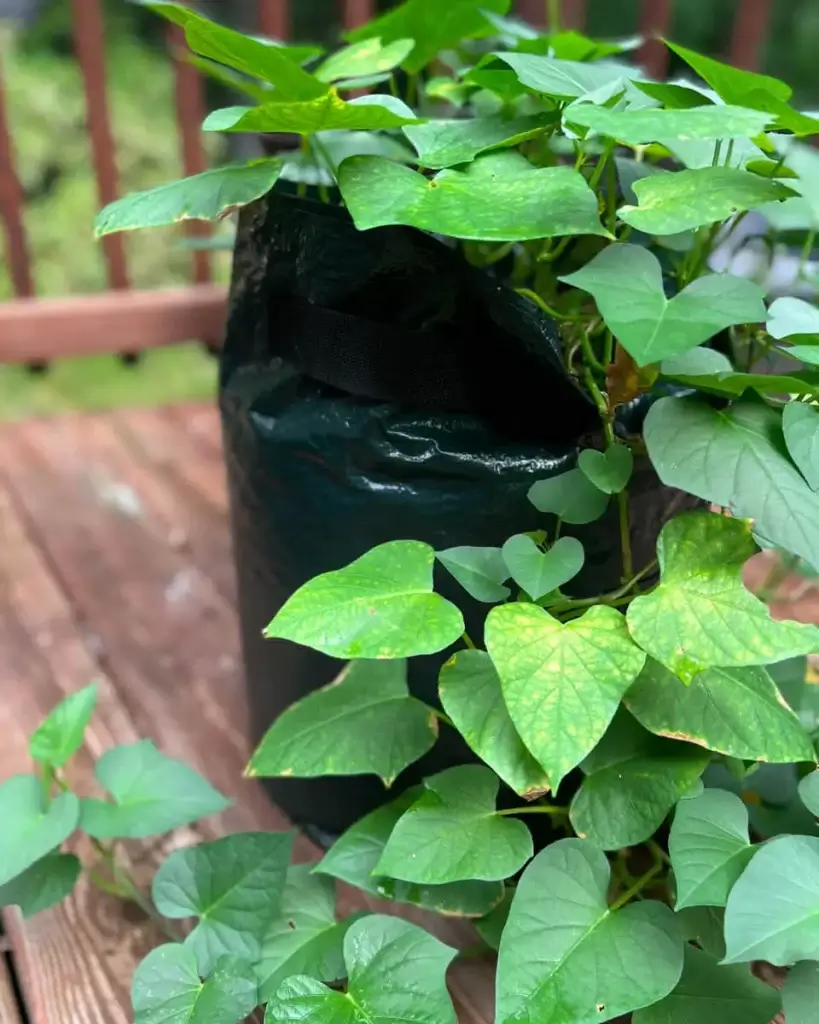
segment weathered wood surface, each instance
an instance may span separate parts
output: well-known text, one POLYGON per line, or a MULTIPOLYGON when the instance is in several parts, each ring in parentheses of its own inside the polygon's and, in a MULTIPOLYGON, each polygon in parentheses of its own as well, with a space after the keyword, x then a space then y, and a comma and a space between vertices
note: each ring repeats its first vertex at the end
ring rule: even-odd
MULTIPOLYGON (((285 818, 268 802, 259 785, 240 776, 248 754, 230 564, 216 412, 195 407, 32 421, 0 427, 0 736, 0 779, 29 769, 25 738, 56 701, 97 678, 101 697, 84 749, 72 765, 72 782, 86 793, 93 788, 92 761, 112 745, 148 736, 166 753, 189 761, 235 802, 224 814, 165 840, 127 843, 127 854, 138 878, 147 884, 156 865, 173 845, 214 837, 230 830, 289 827, 285 818)), ((136 963, 161 937, 140 914, 81 882, 71 900, 26 922, 14 912, 5 914, 5 927, 31 1024, 130 1024, 129 984, 136 963)), ((491 970, 470 961, 452 971, 451 981, 462 1024, 489 1024, 492 1018, 491 970)), ((443 920, 437 929, 442 938, 458 946, 472 942, 470 927, 443 920)), ((20 1024, 7 994, 0 970, 0 1024, 20 1024)), ((378 905, 347 888, 339 893, 342 910, 378 905)), ((314 860, 319 851, 302 837, 297 842, 297 859, 314 860)))

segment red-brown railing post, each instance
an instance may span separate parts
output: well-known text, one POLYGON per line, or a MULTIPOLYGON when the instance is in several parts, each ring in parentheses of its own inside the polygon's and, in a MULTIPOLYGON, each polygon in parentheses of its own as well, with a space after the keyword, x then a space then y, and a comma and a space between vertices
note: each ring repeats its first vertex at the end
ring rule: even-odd
POLYGON ((350 29, 355 28, 369 21, 374 16, 374 4, 373 0, 342 0, 342 22, 345 29, 350 29))
POLYGON ((742 0, 737 11, 734 23, 730 53, 730 62, 738 67, 755 71, 759 66, 772 7, 771 0, 742 0))
POLYGON ((15 294, 19 297, 31 297, 34 293, 34 288, 26 236, 22 216, 24 194, 16 171, 13 145, 6 118, 4 87, 0 67, 0 210, 5 228, 7 258, 15 294))
POLYGON ((290 34, 290 7, 289 0, 258 0, 258 27, 261 34, 267 37, 281 41, 289 40, 290 34))
POLYGON ((663 78, 667 73, 669 61, 669 51, 657 37, 668 35, 671 27, 672 15, 672 0, 644 0, 640 19, 639 30, 646 40, 639 52, 639 60, 649 73, 656 78, 663 78))
MULTIPOLYGON (((561 30, 569 29, 582 30, 585 26, 587 14, 587 0, 561 0, 561 30)), ((519 16, 534 26, 539 27, 547 27, 548 17, 548 0, 517 0, 516 9, 519 16)))
MULTIPOLYGON (((118 194, 118 176, 115 157, 115 146, 110 124, 106 87, 104 32, 100 0, 73 0, 75 48, 83 77, 88 125, 91 140, 92 154, 100 205, 105 205, 115 200, 118 194)), ((110 235, 103 239, 109 288, 124 289, 129 286, 124 245, 122 235, 110 235)))

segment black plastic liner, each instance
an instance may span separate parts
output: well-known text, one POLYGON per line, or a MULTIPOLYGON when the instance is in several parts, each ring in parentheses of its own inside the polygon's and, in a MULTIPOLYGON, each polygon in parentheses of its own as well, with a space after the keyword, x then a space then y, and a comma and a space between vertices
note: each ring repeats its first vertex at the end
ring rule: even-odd
MULTIPOLYGON (((245 209, 240 218, 221 377, 221 404, 244 659, 254 742, 286 706, 335 677, 342 663, 286 641, 263 640, 261 632, 287 598, 313 575, 343 566, 377 544, 396 539, 419 539, 439 550, 458 545, 499 545, 512 534, 544 527, 544 517, 526 501, 531 483, 574 467, 578 445, 592 442, 599 423, 596 410, 562 369, 557 327, 531 304, 487 274, 466 265, 457 250, 418 231, 390 227, 360 234, 341 210, 274 194, 245 209)), ((265 780, 272 797, 296 822, 334 836, 390 796, 374 777, 265 780)), ((606 518, 587 527, 565 529, 583 540, 588 561, 573 591, 583 596, 618 586, 621 571, 618 523, 613 501, 606 518)), ((640 467, 633 508, 633 539, 638 566, 652 556, 658 530, 680 498, 660 486, 647 464, 640 467)), ((434 750, 399 778, 400 789, 435 771, 473 758, 454 731, 445 728, 434 750)), ((436 703, 437 673, 448 653, 410 660, 410 688, 420 699, 436 703)), ((479 640, 488 606, 476 603, 441 569, 437 588, 464 609, 470 635, 479 640)))

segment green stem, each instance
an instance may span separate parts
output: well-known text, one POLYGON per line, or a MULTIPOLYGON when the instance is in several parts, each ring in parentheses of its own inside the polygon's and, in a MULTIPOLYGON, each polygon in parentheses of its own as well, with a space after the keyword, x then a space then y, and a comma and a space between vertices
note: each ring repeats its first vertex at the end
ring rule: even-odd
POLYGON ((53 784, 55 781, 55 773, 54 766, 49 763, 45 763, 42 769, 42 780, 44 800, 46 808, 50 804, 53 784))
POLYGON ((797 271, 797 280, 802 280, 805 268, 812 253, 816 242, 816 230, 810 230, 807 235, 803 247, 797 271))
MULTIPOLYGON (((595 380, 591 369, 587 364, 584 368, 584 380, 592 397, 601 419, 607 441, 612 446, 615 442, 611 413, 606 400, 595 380)), ((600 370, 604 373, 604 368, 598 363, 600 370)), ((586 353, 584 348, 584 358, 586 353)))
POLYGON ((570 610, 588 607, 598 604, 613 604, 623 599, 630 599, 630 593, 643 578, 656 568, 658 560, 654 559, 633 576, 630 580, 617 590, 590 598, 572 600, 568 600, 550 608, 552 614, 570 610))
POLYGON ((614 338, 612 332, 608 329, 606 329, 605 336, 603 362, 606 367, 611 366, 614 361, 614 338))
POLYGON ((724 164, 725 167, 730 167, 732 156, 733 158, 734 144, 734 140, 730 138, 727 148, 724 164))
POLYGON ((589 187, 594 191, 599 184, 604 170, 614 150, 615 143, 609 141, 600 157, 589 180, 589 187))
POLYGON ((581 318, 565 313, 559 311, 552 307, 543 300, 539 294, 530 288, 521 287, 514 289, 516 293, 528 299, 538 306, 539 309, 547 315, 559 321, 579 321, 581 318))
MULTIPOLYGON (((128 872, 119 865, 112 847, 107 846, 94 837, 89 837, 92 845, 111 874, 112 882, 106 882, 100 887, 121 899, 135 903, 168 939, 175 942, 180 941, 180 936, 157 911, 151 902, 141 891, 128 872)), ((97 872, 89 870, 89 876, 95 883, 99 884, 97 872)))
POLYGON ((712 159, 712 166, 716 167, 719 165, 722 147, 722 140, 717 140, 715 146, 714 153, 712 159))
POLYGON ((623 582, 629 581, 634 576, 633 561, 630 536, 630 524, 628 494, 625 489, 618 493, 617 497, 620 531, 620 536, 623 570, 623 582))
POLYGON ((612 912, 622 907, 626 904, 636 895, 644 889, 663 869, 663 865, 661 861, 660 863, 654 863, 651 868, 644 873, 636 882, 622 893, 609 907, 609 911, 612 912))
POLYGON ((476 649, 476 646, 466 631, 464 631, 461 638, 467 648, 472 650, 476 649))
POLYGON ((544 250, 537 258, 538 262, 554 262, 561 256, 568 246, 575 238, 571 235, 566 235, 559 240, 553 249, 544 250))
POLYGON ((602 417, 604 421, 609 418, 608 406, 602 393, 597 386, 590 371, 595 371, 605 375, 606 368, 597 357, 592 348, 587 331, 581 328, 580 337, 581 350, 587 374, 591 379, 603 406, 595 400, 602 417))
POLYGON ((526 814, 545 814, 558 817, 561 816, 567 816, 569 812, 567 807, 555 805, 537 804, 495 811, 498 816, 508 816, 526 814))
POLYGON ((513 251, 517 243, 511 242, 500 246, 488 256, 484 258, 483 267, 489 267, 501 261, 513 251))
POLYGON ((561 0, 547 0, 547 10, 548 26, 550 34, 558 34, 561 30, 561 0))
POLYGON ((656 863, 661 863, 671 867, 671 861, 669 856, 655 840, 648 840, 647 846, 654 858, 656 863))

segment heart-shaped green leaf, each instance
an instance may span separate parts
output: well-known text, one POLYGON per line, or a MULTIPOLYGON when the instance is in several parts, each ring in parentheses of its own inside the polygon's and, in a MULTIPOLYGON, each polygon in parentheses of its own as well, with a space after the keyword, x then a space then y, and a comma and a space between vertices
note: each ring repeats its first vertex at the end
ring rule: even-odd
POLYGON ((515 146, 542 133, 555 122, 555 113, 540 113, 539 114, 510 118, 499 115, 481 118, 431 120, 424 124, 404 127, 404 133, 416 149, 419 164, 434 169, 440 169, 468 163, 480 154, 495 149, 515 146))
POLYGON ((816 817, 819 818, 819 771, 814 771, 800 780, 798 790, 800 799, 808 810, 816 817))
POLYGON ((796 195, 794 190, 783 184, 740 169, 720 167, 707 167, 653 175, 635 182, 633 186, 639 202, 638 206, 625 205, 618 210, 618 217, 633 228, 651 235, 665 235, 674 234, 722 221, 737 213, 757 208, 766 203, 782 200, 796 195))
POLYGON ((380 876, 375 871, 382 853, 397 822, 423 791, 418 787, 406 792, 396 800, 370 813, 349 828, 333 845, 315 869, 319 873, 326 874, 373 895, 399 902, 408 903, 451 916, 481 917, 490 912, 503 898, 504 889, 501 883, 470 881, 439 885, 417 885, 380 876))
POLYGON ((509 588, 503 585, 510 575, 500 549, 495 547, 478 547, 462 546, 435 553, 438 560, 473 598, 481 602, 494 603, 504 600, 510 593, 509 588))
POLYGON ((269 192, 280 176, 283 164, 278 160, 258 160, 248 164, 215 168, 193 176, 145 190, 129 194, 107 205, 95 218, 95 235, 99 237, 116 232, 173 224, 185 220, 219 220, 269 192))
POLYGON ((502 547, 503 560, 516 583, 535 601, 556 590, 575 577, 582 569, 585 559, 584 547, 576 538, 566 537, 558 539, 546 552, 542 551, 531 537, 525 534, 519 534, 508 539, 502 547))
POLYGON ((810 737, 797 716, 784 702, 765 667, 727 668, 708 668, 700 672, 688 686, 670 671, 652 659, 648 659, 645 668, 624 698, 625 705, 644 727, 653 733, 675 739, 682 739, 728 756, 749 760, 779 763, 787 763, 811 760, 814 755, 810 737))
POLYGON ((333 682, 313 692, 284 711, 267 732, 253 755, 247 770, 249 776, 303 778, 330 775, 377 774, 388 787, 402 770, 419 758, 433 746, 437 737, 437 720, 430 708, 409 695, 406 679, 407 661, 362 660, 350 662, 333 682))
POLYGON ((194 953, 200 971, 207 976, 222 955, 235 955, 253 963, 260 954, 262 940, 279 912, 293 841, 293 833, 239 833, 171 853, 154 876, 152 895, 155 906, 164 916, 174 919, 198 917, 200 921, 185 940, 185 947, 194 953))
POLYGON ((168 758, 159 751, 151 741, 144 740, 111 749, 100 757, 94 770, 99 783, 113 796, 113 803, 91 798, 82 800, 81 828, 95 838, 141 838, 161 834, 224 810, 230 802, 185 763, 168 758))
POLYGON ((287 100, 307 100, 324 95, 329 87, 301 68, 285 47, 269 44, 211 21, 187 6, 162 0, 143 0, 144 5, 171 22, 183 27, 187 44, 193 52, 256 79, 260 79, 275 86, 277 95, 287 100))
POLYGON ((768 1024, 776 1015, 779 1008, 779 1000, 776 991, 753 976, 749 969, 740 965, 722 965, 718 959, 699 949, 686 945, 683 976, 674 991, 663 1000, 636 1013, 633 1018, 633 1024, 757 1024, 768 1024))
POLYGON ((518 52, 499 52, 494 55, 511 67, 520 82, 532 91, 561 99, 575 99, 622 81, 635 73, 624 65, 609 63, 596 64, 583 61, 565 60, 543 55, 518 52))
POLYGON ((402 65, 409 74, 417 75, 444 49, 461 44, 463 40, 492 34, 492 25, 488 18, 493 13, 502 15, 509 11, 510 0, 461 0, 442 6, 439 0, 407 0, 363 25, 348 32, 347 38, 354 41, 378 37, 386 44, 400 38, 413 38, 416 42, 415 48, 402 65))
POLYGON ((334 91, 314 99, 296 102, 281 100, 265 103, 254 107, 236 106, 218 109, 209 114, 202 126, 202 131, 228 132, 291 133, 306 135, 332 130, 361 131, 396 128, 419 121, 410 109, 397 100, 393 106, 378 101, 375 96, 360 97, 370 102, 345 101, 334 91))
POLYGON ((697 347, 672 358, 663 361, 660 368, 661 375, 674 378, 681 377, 695 377, 718 374, 724 372, 733 372, 732 362, 722 353, 708 347, 697 347))
POLYGON ((608 505, 609 496, 595 487, 578 468, 562 474, 534 483, 528 493, 528 499, 539 511, 553 514, 568 524, 581 525, 595 521, 603 515, 608 505))
POLYGON ((310 864, 292 865, 288 870, 279 914, 262 939, 261 953, 254 966, 259 983, 259 1001, 265 1003, 274 996, 281 982, 294 974, 306 975, 316 980, 329 983, 345 977, 346 973, 343 956, 343 940, 347 931, 360 915, 354 914, 339 923, 336 919, 336 899, 335 884, 331 878, 312 873, 310 864))
POLYGON ((729 371, 701 375, 695 374, 663 373, 686 387, 692 387, 704 392, 737 399, 747 391, 752 390, 762 394, 819 394, 819 374, 812 371, 801 371, 788 375, 784 374, 746 373, 729 371))
POLYGON ((766 328, 770 335, 779 340, 795 336, 806 335, 819 335, 819 310, 816 306, 801 299, 793 297, 782 297, 774 301, 769 308, 766 328))
POLYGON ((744 587, 741 576, 743 566, 756 549, 747 522, 707 512, 693 512, 676 517, 661 529, 657 550, 662 582, 652 593, 634 599, 627 612, 630 634, 645 652, 668 667, 686 683, 707 668, 758 665, 819 650, 819 629, 814 626, 772 620, 767 606, 744 587))
POLYGON ((308 1021, 312 1024, 374 1024, 378 1022, 401 1022, 405 1024, 456 1024, 456 1016, 445 982, 445 974, 457 951, 445 945, 422 928, 397 918, 380 915, 369 915, 360 919, 349 928, 344 940, 344 956, 349 980, 346 993, 331 990, 310 978, 298 975, 285 980, 267 1006, 264 1024, 290 1024, 294 1021, 308 1021))
POLYGON ((616 494, 625 489, 633 470, 633 456, 630 449, 625 445, 616 444, 603 452, 588 448, 580 452, 577 465, 591 483, 606 494, 616 494))
POLYGON ((380 39, 376 37, 351 44, 330 55, 315 70, 314 75, 320 81, 328 83, 348 79, 388 72, 403 63, 415 47, 414 39, 396 39, 384 45, 380 39))
POLYGON ((531 799, 548 791, 549 783, 545 773, 525 747, 508 713, 497 672, 488 654, 483 650, 458 651, 442 668, 439 677, 439 695, 444 709, 472 750, 480 757, 514 790, 524 798, 531 799))
POLYGON ((783 410, 783 430, 789 454, 813 491, 819 491, 819 410, 812 406, 799 402, 789 402, 783 410))
POLYGON ((815 961, 802 961, 792 967, 785 980, 782 996, 782 1006, 787 1024, 812 1024, 819 1001, 819 963, 815 961))
POLYGON ((726 962, 731 963, 765 960, 777 966, 787 966, 798 961, 814 958, 819 947, 819 838, 795 835, 786 835, 760 847, 732 889, 728 898, 725 917, 726 962))
POLYGON ((766 113, 740 106, 717 105, 702 105, 686 109, 614 109, 589 103, 574 104, 564 115, 565 121, 574 126, 584 127, 612 139, 634 146, 675 139, 712 141, 723 139, 743 139, 759 135, 771 119, 766 113))
POLYGON ((572 825, 579 836, 590 840, 605 850, 615 850, 635 846, 651 837, 662 824, 674 804, 696 784, 709 760, 709 753, 688 744, 660 739, 643 730, 622 711, 615 718, 606 735, 583 766, 586 777, 572 801, 570 815, 572 825))
POLYGON ((597 605, 565 625, 534 604, 516 603, 493 608, 486 621, 486 644, 501 680, 504 699, 511 717, 524 743, 547 773, 554 791, 568 772, 579 763, 599 741, 614 716, 621 699, 642 668, 646 657, 630 639, 623 615, 610 607, 597 605))
POLYGON ((435 653, 453 644, 463 633, 463 617, 456 607, 433 592, 433 571, 435 552, 429 545, 415 541, 395 541, 377 546, 344 568, 317 576, 297 590, 280 610, 265 631, 266 637, 288 639, 339 658, 403 658, 415 655, 435 653))
POLYGON ((754 853, 749 838, 748 809, 738 796, 720 789, 707 789, 701 795, 679 802, 670 831, 669 849, 676 885, 676 910, 697 906, 725 907, 730 891, 754 853))
POLYGON ((533 854, 531 834, 522 821, 497 815, 496 804, 499 783, 494 773, 481 765, 466 765, 448 769, 425 780, 425 790, 396 823, 376 868, 376 873, 415 883, 437 885, 469 880, 498 881, 514 875, 533 854))
POLYGON ((94 683, 71 694, 55 706, 47 717, 33 733, 29 742, 29 752, 34 760, 57 767, 63 767, 82 745, 86 729, 95 708, 97 699, 97 684, 94 683))
POLYGON ((74 854, 50 853, 33 864, 22 873, 0 887, 0 907, 15 906, 19 907, 22 916, 28 918, 55 905, 71 894, 79 877, 81 866, 79 859, 74 854))
POLYGON ((649 412, 644 425, 644 436, 651 461, 664 484, 681 489, 704 500, 730 509, 734 515, 754 519, 756 532, 772 544, 798 555, 819 568, 819 496, 813 492, 785 454, 780 413, 756 401, 740 402, 720 411, 694 399, 664 398, 655 403, 649 412), (733 467, 731 474, 725 472, 725 466, 733 467))
POLYGON ((716 959, 723 960, 725 953, 724 934, 724 909, 712 907, 691 907, 675 911, 675 915, 680 925, 683 935, 686 940, 695 942, 705 952, 716 959))
POLYGON ((629 244, 619 244, 606 247, 579 271, 561 278, 564 282, 592 294, 606 324, 640 367, 683 353, 703 343, 728 326, 762 320, 765 316, 764 290, 753 282, 727 274, 716 274, 698 278, 670 300, 666 298, 660 261, 646 247, 629 244))
POLYGON ((131 993, 135 1024, 238 1024, 258 1006, 258 991, 252 967, 248 964, 231 957, 224 957, 207 979, 202 983, 193 953, 181 945, 170 943, 154 949, 141 961, 134 975, 131 993))
POLYGON ((611 873, 606 856, 589 841, 565 838, 542 851, 527 868, 518 884, 500 946, 497 977, 496 1024, 543 1021, 553 1024, 575 1024, 615 1018, 663 999, 678 983, 683 968, 683 944, 673 913, 667 906, 648 899, 615 911, 606 906, 611 873))
POLYGON ((595 195, 582 175, 571 167, 559 166, 537 168, 517 152, 499 152, 480 157, 462 170, 446 169, 429 179, 419 172, 380 157, 351 157, 340 166, 338 180, 343 197, 359 231, 381 226, 399 224, 463 239, 510 242, 572 234, 609 235, 600 222, 595 195))
POLYGON ((61 793, 47 803, 42 781, 32 775, 16 775, 0 785, 0 821, 2 825, 3 840, 0 844, 0 885, 6 884, 57 848, 73 833, 79 822, 79 801, 72 792, 61 793))

